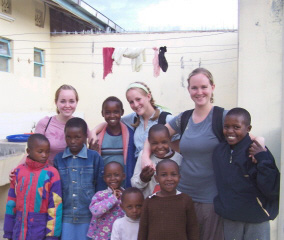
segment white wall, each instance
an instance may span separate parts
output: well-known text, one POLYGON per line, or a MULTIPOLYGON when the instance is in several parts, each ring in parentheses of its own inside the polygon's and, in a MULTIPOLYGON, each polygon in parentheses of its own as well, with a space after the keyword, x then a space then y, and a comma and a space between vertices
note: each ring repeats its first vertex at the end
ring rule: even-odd
POLYGON ((11 64, 12 66, 10 73, 0 72, 0 94, 1 98, 0 105, 0 125, 1 123, 0 137, 3 138, 3 135, 16 133, 14 129, 20 130, 23 132, 30 131, 33 121, 23 124, 27 127, 21 127, 22 123, 22 119, 17 119, 18 115, 12 116, 12 118, 6 118, 15 113, 23 113, 30 114, 34 112, 49 111, 52 99, 50 93, 51 85, 50 66, 46 63, 44 78, 34 77, 34 48, 45 49, 45 54, 49 54, 50 43, 49 24, 49 11, 47 7, 44 28, 35 26, 35 9, 38 8, 44 11, 44 4, 40 1, 32 0, 18 1, 14 0, 12 3, 12 14, 8 15, 16 20, 11 22, 0 19, 0 36, 11 40, 12 56, 11 64))
MULTIPOLYGON (((253 134, 266 137, 266 143, 274 155, 277 163, 280 169, 280 163, 283 163, 283 155, 281 158, 281 136, 282 124, 281 120, 282 116, 282 97, 283 91, 281 86, 283 81, 282 48, 282 34, 283 30, 282 21, 282 1, 272 0, 261 1, 255 0, 245 1, 247 0, 239 0, 239 61, 238 84, 238 105, 247 108, 252 116, 253 134)), ((279 221, 278 230, 278 239, 284 239, 283 230, 283 221, 279 221)), ((272 239, 277 239, 277 222, 272 223, 272 239)), ((280 213, 280 218, 283 219, 283 210, 280 213)), ((282 195, 281 208, 283 209, 283 197, 282 195)))

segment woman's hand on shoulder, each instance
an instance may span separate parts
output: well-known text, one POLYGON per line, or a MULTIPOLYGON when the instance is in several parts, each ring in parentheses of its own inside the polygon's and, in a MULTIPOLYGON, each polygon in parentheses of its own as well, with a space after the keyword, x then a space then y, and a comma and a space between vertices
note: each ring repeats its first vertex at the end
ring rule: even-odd
MULTIPOLYGON (((17 167, 15 168, 14 168, 10 171, 9 176, 9 181, 12 182, 13 178, 14 176, 15 178, 15 171, 17 167)), ((19 165, 23 164, 23 162, 24 164, 27 156, 27 154, 23 154, 25 155, 23 157, 19 163, 19 165)))
POLYGON ((93 143, 98 140, 97 139, 96 129, 94 129, 90 131, 90 136, 88 136, 88 142, 90 145, 92 141, 93 143))
POLYGON ((249 151, 249 155, 252 159, 252 162, 256 164, 257 162, 257 161, 254 157, 256 154, 261 152, 266 151, 265 144, 265 139, 262 137, 254 137, 250 135, 251 138, 253 142, 250 146, 249 151))
POLYGON ((17 168, 14 168, 10 171, 9 176, 9 181, 12 182, 12 181, 15 176, 15 169, 17 168))
MULTIPOLYGON (((108 123, 104 122, 99 124, 95 127, 95 128, 90 131, 90 136, 88 138, 88 142, 90 146, 91 144, 94 145, 98 139, 97 136, 103 129, 106 125, 108 123)), ((88 147, 91 149, 95 150, 95 149, 88 147)))
POLYGON ((91 141, 89 143, 89 149, 94 150, 98 152, 100 152, 100 149, 101 147, 98 142, 100 140, 96 139, 98 140, 91 139, 91 141))

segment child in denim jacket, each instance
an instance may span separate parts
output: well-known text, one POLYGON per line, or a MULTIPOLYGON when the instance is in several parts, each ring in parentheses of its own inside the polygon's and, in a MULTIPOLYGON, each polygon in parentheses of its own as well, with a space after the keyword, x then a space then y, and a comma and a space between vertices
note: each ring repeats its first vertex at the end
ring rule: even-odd
POLYGON ((103 160, 96 151, 90 150, 86 148, 87 128, 87 124, 82 118, 72 118, 67 121, 65 128, 65 138, 67 146, 64 152, 57 154, 54 160, 54 165, 58 170, 61 178, 63 197, 63 219, 61 240, 79 240, 90 239, 86 236, 88 230, 90 219, 91 221, 91 213, 89 210, 89 205, 91 202, 92 197, 97 191, 105 188, 105 184, 102 177, 103 169, 103 160))

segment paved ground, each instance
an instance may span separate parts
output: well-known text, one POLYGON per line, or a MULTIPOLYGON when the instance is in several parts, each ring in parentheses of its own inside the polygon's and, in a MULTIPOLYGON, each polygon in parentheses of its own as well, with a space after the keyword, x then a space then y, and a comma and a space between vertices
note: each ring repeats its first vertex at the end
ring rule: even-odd
POLYGON ((4 234, 3 229, 4 219, 0 219, 0 240, 1 240, 5 239, 3 237, 4 234))

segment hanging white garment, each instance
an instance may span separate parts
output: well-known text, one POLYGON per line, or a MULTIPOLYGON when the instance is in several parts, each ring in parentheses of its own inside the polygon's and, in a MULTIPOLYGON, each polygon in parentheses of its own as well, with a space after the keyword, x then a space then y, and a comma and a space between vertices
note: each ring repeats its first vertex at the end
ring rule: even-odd
POLYGON ((113 53, 112 58, 116 63, 118 65, 122 64, 121 63, 124 52, 128 49, 126 48, 115 48, 115 51, 113 53))
POLYGON ((143 62, 145 62, 146 61, 145 48, 116 48, 112 56, 112 57, 119 66, 122 60, 122 56, 128 58, 130 58, 132 61, 132 69, 133 73, 134 71, 138 72, 141 70, 143 62))
POLYGON ((144 62, 146 61, 145 48, 129 48, 124 52, 123 56, 128 58, 132 59, 132 69, 133 73, 134 71, 139 72, 141 70, 143 63, 144 62))

